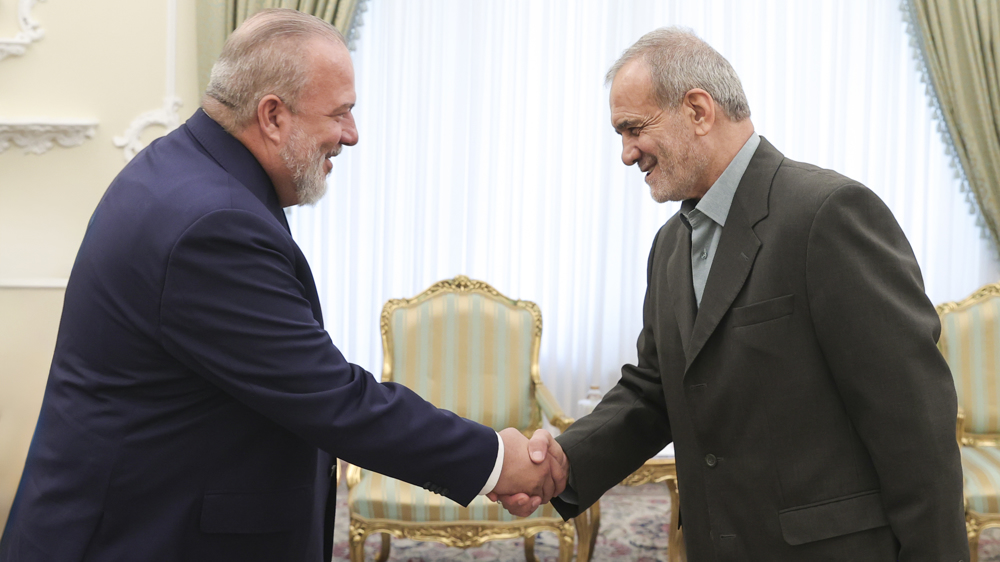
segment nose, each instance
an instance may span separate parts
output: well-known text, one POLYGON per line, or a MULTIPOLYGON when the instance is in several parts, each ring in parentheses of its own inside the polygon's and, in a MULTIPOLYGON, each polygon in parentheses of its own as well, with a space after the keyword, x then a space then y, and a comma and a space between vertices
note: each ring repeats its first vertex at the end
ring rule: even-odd
POLYGON ((623 146, 621 159, 626 166, 630 166, 638 162, 641 156, 641 152, 630 140, 623 138, 622 140, 623 146))
POLYGON ((349 114, 343 125, 341 140, 341 144, 349 146, 353 146, 357 144, 359 136, 353 114, 349 114))

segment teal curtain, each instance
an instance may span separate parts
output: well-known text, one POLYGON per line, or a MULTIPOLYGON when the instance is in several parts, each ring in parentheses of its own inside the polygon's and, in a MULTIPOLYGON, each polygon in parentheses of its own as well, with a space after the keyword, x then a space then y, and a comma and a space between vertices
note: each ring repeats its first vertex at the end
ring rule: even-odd
POLYGON ((931 87, 929 95, 934 96, 948 135, 952 151, 959 163, 984 224, 990 234, 996 250, 1000 253, 1000 4, 995 0, 909 0, 908 6, 914 35, 928 73, 931 87))

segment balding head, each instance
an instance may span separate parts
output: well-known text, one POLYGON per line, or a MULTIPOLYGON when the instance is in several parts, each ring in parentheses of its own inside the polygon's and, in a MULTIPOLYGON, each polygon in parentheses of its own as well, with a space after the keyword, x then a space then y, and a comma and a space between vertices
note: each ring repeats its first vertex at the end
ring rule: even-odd
POLYGON ((277 96, 294 112, 310 78, 306 45, 316 40, 338 43, 346 51, 346 42, 342 34, 330 24, 316 17, 291 9, 265 9, 247 19, 229 38, 212 70, 210 81, 205 93, 202 104, 208 114, 234 135, 255 120, 258 103, 265 95, 272 94, 277 96))
POLYGON ((674 109, 679 107, 686 93, 697 88, 706 91, 720 107, 729 119, 735 122, 742 121, 750 116, 750 110, 739 78, 727 60, 710 46, 687 29, 676 27, 668 27, 655 30, 646 34, 624 52, 606 74, 606 83, 610 85, 624 66, 635 60, 641 60, 649 70, 653 83, 654 96, 662 109, 674 109))

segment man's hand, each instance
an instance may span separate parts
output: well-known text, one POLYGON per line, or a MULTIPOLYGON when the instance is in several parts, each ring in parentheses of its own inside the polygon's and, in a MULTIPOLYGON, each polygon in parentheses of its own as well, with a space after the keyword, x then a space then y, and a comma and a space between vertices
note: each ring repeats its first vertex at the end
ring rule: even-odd
POLYGON ((499 500, 508 511, 516 516, 525 517, 534 512, 542 503, 546 503, 565 489, 568 470, 568 461, 559 445, 548 431, 540 429, 535 432, 530 440, 525 439, 516 429, 508 428, 499 433, 504 440, 505 456, 498 484, 488 496, 493 501, 499 500), (505 482, 505 476, 513 479, 505 482), (530 461, 525 465, 525 458, 530 461))

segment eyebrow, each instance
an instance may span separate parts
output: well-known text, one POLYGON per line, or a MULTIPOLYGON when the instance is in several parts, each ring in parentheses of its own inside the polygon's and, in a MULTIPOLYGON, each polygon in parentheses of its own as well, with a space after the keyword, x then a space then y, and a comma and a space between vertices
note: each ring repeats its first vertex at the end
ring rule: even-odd
POLYGON ((615 131, 620 134, 625 130, 635 127, 639 126, 639 122, 631 119, 624 119, 614 126, 615 131))

